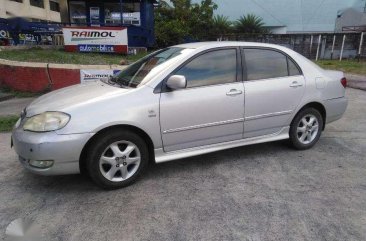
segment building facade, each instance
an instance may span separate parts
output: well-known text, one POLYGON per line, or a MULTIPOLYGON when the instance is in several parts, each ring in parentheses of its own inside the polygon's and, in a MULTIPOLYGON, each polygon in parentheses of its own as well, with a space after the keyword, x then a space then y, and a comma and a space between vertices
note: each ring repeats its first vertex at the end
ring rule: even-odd
POLYGON ((152 47, 155 42, 154 33, 154 8, 155 0, 76 0, 60 0, 61 21, 64 25, 74 27, 81 27, 85 26, 92 27, 127 27, 128 31, 128 42, 130 47, 152 47))
POLYGON ((59 3, 59 0, 0 0, 0 18, 9 19, 7 18, 21 17, 33 22, 61 22, 59 3))
POLYGON ((358 11, 357 9, 351 8, 347 8, 349 9, 342 10, 338 12, 338 16, 336 22, 336 32, 366 32, 366 11, 358 11))

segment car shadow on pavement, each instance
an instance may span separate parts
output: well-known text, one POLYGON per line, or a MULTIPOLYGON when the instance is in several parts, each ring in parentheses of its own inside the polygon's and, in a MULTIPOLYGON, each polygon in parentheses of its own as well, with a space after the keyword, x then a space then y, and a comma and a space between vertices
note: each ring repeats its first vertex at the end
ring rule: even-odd
MULTIPOLYGON (((147 182, 152 181, 164 181, 163 179, 167 177, 171 178, 175 176, 179 177, 198 170, 202 171, 211 169, 218 165, 223 165, 234 168, 240 161, 240 165, 251 165, 261 159, 265 158, 279 153, 295 151, 289 148, 286 141, 278 141, 276 142, 252 145, 243 147, 239 147, 231 149, 178 160, 159 164, 151 163, 145 172, 136 183, 129 187, 128 189, 142 185, 147 182)), ((67 193, 84 192, 97 192, 103 190, 94 184, 90 178, 85 174, 54 176, 40 176, 23 170, 25 176, 21 181, 20 186, 28 191, 37 193, 41 190, 49 192, 67 193)))

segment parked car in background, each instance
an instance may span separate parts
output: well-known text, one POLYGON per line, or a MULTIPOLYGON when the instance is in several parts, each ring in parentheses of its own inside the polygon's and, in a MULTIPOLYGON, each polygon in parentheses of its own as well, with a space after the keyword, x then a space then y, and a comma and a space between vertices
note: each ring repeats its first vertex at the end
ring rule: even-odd
POLYGON ((52 92, 38 98, 24 110, 12 133, 12 142, 23 166, 32 172, 45 175, 72 174, 86 171, 98 185, 107 188, 118 188, 131 184, 146 168, 149 161, 159 163, 245 145, 288 139, 294 148, 301 150, 311 148, 319 139, 322 132, 327 124, 341 118, 346 109, 347 101, 345 94, 346 80, 342 72, 324 70, 301 55, 287 48, 269 44, 238 42, 206 42, 179 45, 154 52, 131 65, 110 79, 88 84, 80 84, 52 92))

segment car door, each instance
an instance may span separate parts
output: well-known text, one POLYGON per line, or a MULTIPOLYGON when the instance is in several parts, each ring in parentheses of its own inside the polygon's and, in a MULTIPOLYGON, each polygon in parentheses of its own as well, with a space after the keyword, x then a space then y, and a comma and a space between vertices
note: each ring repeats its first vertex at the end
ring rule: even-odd
POLYGON ((279 132, 284 127, 288 125, 288 121, 299 104, 305 91, 305 80, 299 67, 289 56, 278 50, 267 48, 243 48, 246 78, 244 82, 245 96, 245 113, 244 136, 246 138, 271 134, 279 132))
POLYGON ((241 73, 241 65, 240 50, 237 48, 221 48, 201 53, 192 58, 171 74, 185 76, 187 83, 187 87, 183 89, 171 91, 162 91, 160 101, 160 120, 163 145, 166 152, 190 148, 239 139, 243 138, 244 104, 244 90, 241 73))

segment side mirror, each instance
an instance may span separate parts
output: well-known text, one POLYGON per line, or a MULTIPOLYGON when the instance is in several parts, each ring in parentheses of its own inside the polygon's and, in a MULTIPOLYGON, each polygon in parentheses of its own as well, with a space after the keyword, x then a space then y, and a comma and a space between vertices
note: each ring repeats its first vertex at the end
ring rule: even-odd
POLYGON ((173 90, 179 89, 183 89, 186 88, 187 84, 187 82, 185 76, 179 75, 174 75, 170 77, 169 78, 167 81, 167 87, 173 90))

